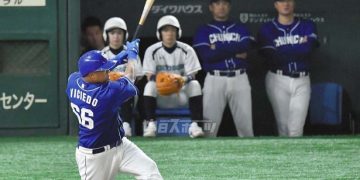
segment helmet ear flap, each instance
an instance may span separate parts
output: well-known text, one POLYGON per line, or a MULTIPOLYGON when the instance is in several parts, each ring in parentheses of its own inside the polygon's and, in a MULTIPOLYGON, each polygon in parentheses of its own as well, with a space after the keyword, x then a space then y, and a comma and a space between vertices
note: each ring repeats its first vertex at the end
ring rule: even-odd
POLYGON ((177 38, 178 39, 180 39, 182 36, 182 31, 181 26, 179 29, 178 27, 177 38))
POLYGON ((108 41, 107 32, 105 29, 103 32, 103 38, 106 43, 108 41))
POLYGON ((156 34, 156 35, 159 41, 160 40, 161 41, 162 40, 161 33, 160 34, 161 29, 157 31, 156 34))
POLYGON ((105 42, 105 45, 109 45, 109 42, 108 31, 104 31, 103 33, 103 37, 105 42))

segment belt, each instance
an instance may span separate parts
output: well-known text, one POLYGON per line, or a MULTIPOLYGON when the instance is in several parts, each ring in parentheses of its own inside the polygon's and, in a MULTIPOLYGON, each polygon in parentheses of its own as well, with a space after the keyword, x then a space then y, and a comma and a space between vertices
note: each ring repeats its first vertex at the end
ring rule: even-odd
POLYGON ((239 69, 237 70, 227 71, 223 71, 217 70, 209 71, 209 74, 215 76, 219 76, 232 77, 246 73, 246 69, 239 69))
POLYGON ((122 144, 122 140, 120 140, 116 141, 116 142, 109 145, 108 145, 98 148, 91 149, 80 146, 78 146, 78 149, 88 154, 96 154, 104 152, 118 146, 122 144))
POLYGON ((272 72, 279 75, 282 75, 294 78, 298 78, 303 77, 310 75, 311 74, 307 71, 293 72, 291 72, 280 70, 269 70, 272 72))

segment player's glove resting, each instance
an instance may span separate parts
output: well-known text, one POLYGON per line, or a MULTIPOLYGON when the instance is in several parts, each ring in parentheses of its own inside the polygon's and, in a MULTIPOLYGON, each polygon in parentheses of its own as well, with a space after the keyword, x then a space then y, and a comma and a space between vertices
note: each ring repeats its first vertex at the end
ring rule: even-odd
POLYGON ((128 55, 128 60, 137 60, 138 55, 139 51, 139 45, 140 41, 141 40, 137 39, 131 42, 127 42, 126 47, 127 45, 127 49, 126 51, 128 55))
POLYGON ((180 91, 184 84, 185 83, 183 77, 179 75, 166 72, 159 72, 156 76, 156 84, 157 90, 159 95, 166 96, 168 96, 172 94, 177 93, 180 91))

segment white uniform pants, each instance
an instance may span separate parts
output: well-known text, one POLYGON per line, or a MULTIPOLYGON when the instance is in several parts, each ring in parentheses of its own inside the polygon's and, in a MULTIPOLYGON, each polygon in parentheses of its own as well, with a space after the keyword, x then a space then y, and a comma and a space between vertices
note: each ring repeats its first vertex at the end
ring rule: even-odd
POLYGON ((252 112, 251 89, 247 74, 245 73, 233 77, 219 76, 215 76, 208 74, 206 75, 203 91, 203 115, 205 119, 210 121, 214 123, 215 128, 211 128, 214 130, 209 136, 215 136, 217 135, 222 118, 224 110, 228 102, 234 120, 237 131, 238 136, 243 137, 253 137, 252 116, 252 112))
POLYGON ((110 180, 114 179, 118 172, 127 173, 134 175, 136 179, 147 180, 157 180, 162 178, 155 162, 151 159, 139 148, 125 137, 124 136, 122 144, 109 150, 97 154, 93 154, 89 153, 86 149, 80 147, 76 149, 76 159, 79 170, 80 175, 82 180, 110 180))
POLYGON ((308 76, 297 78, 293 78, 286 76, 281 75, 270 72, 268 72, 266 76, 266 90, 270 101, 272 105, 275 117, 277 122, 278 132, 280 136, 296 137, 303 135, 303 129, 308 110, 310 98, 311 91, 310 82, 310 77, 308 76))

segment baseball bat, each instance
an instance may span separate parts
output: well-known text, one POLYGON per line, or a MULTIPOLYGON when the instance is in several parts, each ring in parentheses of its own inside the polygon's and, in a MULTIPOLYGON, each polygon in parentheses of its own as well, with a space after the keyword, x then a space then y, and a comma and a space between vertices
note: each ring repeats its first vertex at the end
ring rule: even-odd
POLYGON ((136 30, 133 37, 133 40, 135 40, 138 36, 142 28, 142 26, 143 26, 150 11, 155 1, 156 0, 146 0, 146 3, 143 10, 139 23, 137 26, 136 30))

